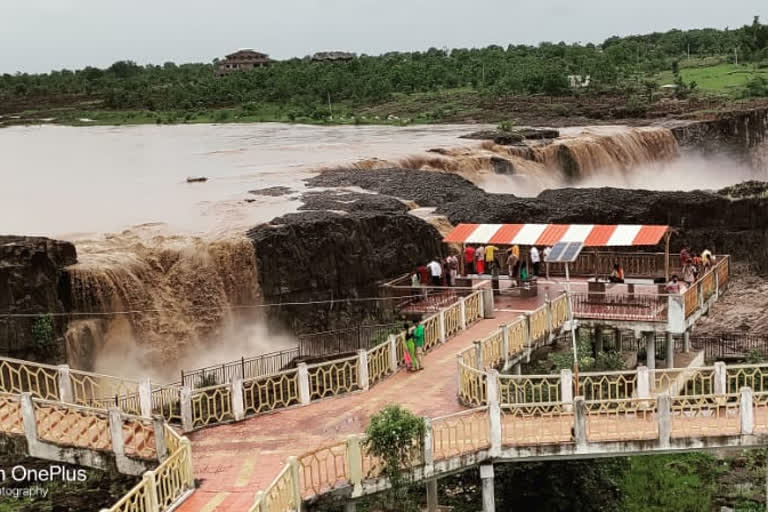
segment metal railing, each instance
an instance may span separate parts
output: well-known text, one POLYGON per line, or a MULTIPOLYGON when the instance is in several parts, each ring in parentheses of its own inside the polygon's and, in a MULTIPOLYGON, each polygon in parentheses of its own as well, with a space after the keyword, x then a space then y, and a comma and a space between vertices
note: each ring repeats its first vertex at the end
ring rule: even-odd
POLYGON ((187 371, 182 370, 180 385, 195 388, 207 387, 228 382, 236 378, 243 379, 254 378, 279 372, 291 364, 299 355, 299 347, 269 353, 233 361, 198 369, 187 371))
POLYGON ((363 349, 368 350, 386 341, 389 335, 402 331, 403 323, 390 323, 392 324, 364 325, 321 332, 299 335, 298 356, 302 358, 319 357, 349 353, 363 349))
POLYGON ((577 318, 636 321, 667 322, 668 304, 668 295, 623 295, 611 293, 598 293, 594 292, 586 293, 571 293, 574 314, 577 318))

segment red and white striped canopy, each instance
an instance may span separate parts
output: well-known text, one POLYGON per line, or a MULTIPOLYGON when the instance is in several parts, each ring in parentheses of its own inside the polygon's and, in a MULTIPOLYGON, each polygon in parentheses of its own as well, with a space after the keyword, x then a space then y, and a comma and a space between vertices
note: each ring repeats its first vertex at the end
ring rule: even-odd
POLYGON ((460 224, 443 240, 447 243, 482 244, 551 246, 558 242, 580 242, 589 247, 614 246, 652 246, 658 244, 670 227, 657 225, 589 225, 567 224, 460 224))

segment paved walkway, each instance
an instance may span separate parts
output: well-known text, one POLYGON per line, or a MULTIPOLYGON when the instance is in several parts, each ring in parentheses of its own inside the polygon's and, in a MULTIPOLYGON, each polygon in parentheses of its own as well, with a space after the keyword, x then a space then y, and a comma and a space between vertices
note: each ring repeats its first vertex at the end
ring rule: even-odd
POLYGON ((398 403, 422 416, 435 417, 453 413, 464 409, 457 401, 457 381, 456 354, 500 325, 517 318, 518 312, 496 312, 496 318, 480 321, 425 356, 425 370, 414 374, 402 371, 382 381, 366 392, 358 392, 316 402, 308 406, 298 407, 248 419, 238 423, 205 429, 189 435, 193 445, 193 455, 196 477, 201 480, 201 486, 182 506, 179 510, 192 512, 229 511, 247 511, 253 502, 256 491, 267 487, 279 472, 287 457, 301 454, 344 439, 349 434, 363 432, 371 415, 390 403, 398 403))

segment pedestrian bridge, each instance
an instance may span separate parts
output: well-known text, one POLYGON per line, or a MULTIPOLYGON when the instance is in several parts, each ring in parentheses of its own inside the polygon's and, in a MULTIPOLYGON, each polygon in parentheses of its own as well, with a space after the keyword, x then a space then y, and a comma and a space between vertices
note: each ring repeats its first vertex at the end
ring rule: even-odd
MULTIPOLYGON (((554 342, 567 323, 568 303, 558 282, 541 282, 539 298, 494 297, 489 283, 478 283, 425 319, 426 370, 412 375, 402 371, 404 334, 392 335, 380 345, 343 358, 199 388, 124 379, 10 359, 0 359, 0 430, 9 435, 26 436, 32 455, 65 461, 77 456, 80 463, 101 467, 100 457, 127 458, 117 469, 137 473, 136 458, 150 468, 141 483, 109 510, 119 511, 200 510, 291 511, 325 498, 345 499, 352 507, 355 498, 383 490, 387 483, 378 478, 379 463, 366 452, 361 435, 371 415, 390 403, 398 403, 427 418, 429 426, 415 477, 428 480, 428 496, 435 497, 436 478, 480 464, 485 482, 492 477, 492 462, 620 455, 760 445, 759 436, 768 430, 768 366, 754 365, 655 369, 650 363, 631 371, 579 374, 577 387, 568 369, 557 375, 499 375, 499 368, 517 368, 534 350, 554 342), (39 411, 51 401, 55 407, 55 421, 39 411), (193 474, 199 484, 191 495, 193 474)), ((728 286, 728 260, 727 256, 694 286, 695 307, 683 309, 683 321, 705 313, 728 286), (716 283, 707 296, 704 281, 716 283)), ((603 311, 606 321, 631 321, 621 309, 603 311)), ((686 306, 685 295, 664 298, 686 306)))

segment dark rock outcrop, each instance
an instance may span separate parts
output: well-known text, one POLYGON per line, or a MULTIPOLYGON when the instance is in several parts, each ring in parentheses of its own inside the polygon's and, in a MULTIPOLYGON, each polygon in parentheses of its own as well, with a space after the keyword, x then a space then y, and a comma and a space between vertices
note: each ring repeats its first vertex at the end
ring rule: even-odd
POLYGON ((311 306, 290 305, 265 308, 269 317, 298 331, 312 332, 359 322, 369 318, 382 319, 393 312, 382 309, 388 307, 386 303, 375 301, 355 301, 355 299, 379 296, 378 282, 411 271, 416 263, 424 262, 441 253, 441 236, 433 226, 413 216, 402 213, 371 213, 352 215, 317 211, 287 215, 252 229, 248 232, 256 251, 263 301, 268 304, 317 301, 322 302, 311 306), (351 302, 333 303, 324 301, 347 299, 351 302))
POLYGON ((53 339, 48 340, 34 334, 34 327, 44 313, 63 313, 70 303, 68 281, 63 268, 76 262, 76 250, 71 243, 40 237, 0 236, 0 353, 14 357, 52 362, 65 362, 66 357, 63 338, 66 322, 65 317, 55 316, 50 317, 53 339), (33 315, 29 316, 2 316, 9 315, 33 315))

